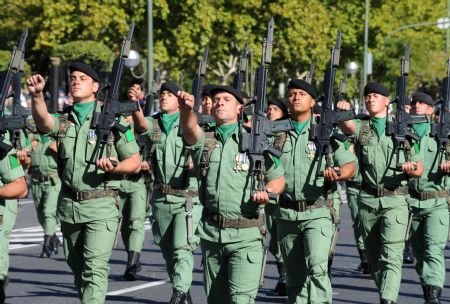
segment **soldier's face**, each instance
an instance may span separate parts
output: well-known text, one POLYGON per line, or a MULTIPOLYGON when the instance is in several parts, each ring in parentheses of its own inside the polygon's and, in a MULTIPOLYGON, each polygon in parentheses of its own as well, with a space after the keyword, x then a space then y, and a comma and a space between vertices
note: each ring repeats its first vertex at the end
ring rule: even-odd
POLYGON ((232 94, 225 92, 222 92, 215 94, 212 100, 212 115, 217 123, 219 125, 227 123, 232 123, 237 122, 238 116, 242 110, 242 106, 232 94))
POLYGON ((365 101, 367 112, 368 112, 370 116, 375 116, 374 115, 386 113, 386 108, 388 107, 389 103, 389 99, 386 97, 382 95, 375 93, 369 93, 369 94, 365 96, 365 101))
POLYGON ((70 81, 71 85, 70 89, 71 95, 73 98, 74 102, 84 102, 91 101, 95 100, 95 94, 99 88, 99 83, 94 81, 91 77, 82 72, 78 71, 73 71, 70 76, 70 81))
POLYGON ((293 88, 288 90, 288 100, 287 105, 290 113, 296 115, 294 114, 301 113, 310 112, 315 103, 315 101, 310 94, 301 89, 293 88))
POLYGON ((162 91, 160 94, 160 99, 159 97, 160 103, 160 108, 163 113, 167 114, 171 114, 175 113, 179 111, 179 108, 178 97, 174 95, 168 91, 162 91))
POLYGON ((268 106, 267 113, 267 118, 272 121, 279 119, 283 117, 283 112, 278 106, 271 104, 268 106))
POLYGON ((212 106, 212 99, 210 97, 206 96, 202 97, 202 114, 206 114, 209 115, 211 114, 212 106))
POLYGON ((433 112, 433 106, 431 106, 423 102, 417 101, 419 102, 415 102, 411 103, 412 109, 411 107, 412 113, 412 114, 423 115, 431 115, 433 112))

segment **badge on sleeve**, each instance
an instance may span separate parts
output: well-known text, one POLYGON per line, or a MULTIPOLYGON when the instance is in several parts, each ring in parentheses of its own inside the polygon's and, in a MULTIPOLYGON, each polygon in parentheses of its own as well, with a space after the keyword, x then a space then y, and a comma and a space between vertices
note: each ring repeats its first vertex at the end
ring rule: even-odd
POLYGON ((15 169, 16 168, 20 166, 18 165, 20 165, 16 154, 13 154, 9 155, 9 158, 11 169, 15 169))
POLYGON ((93 144, 95 144, 97 136, 96 133, 96 131, 92 129, 89 129, 88 134, 88 143, 92 145, 93 144))

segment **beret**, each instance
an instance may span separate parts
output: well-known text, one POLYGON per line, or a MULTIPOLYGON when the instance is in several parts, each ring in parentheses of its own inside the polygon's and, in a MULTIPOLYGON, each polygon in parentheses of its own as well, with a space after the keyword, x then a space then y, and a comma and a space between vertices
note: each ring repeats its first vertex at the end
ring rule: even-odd
POLYGON ((212 97, 211 94, 210 90, 214 87, 213 86, 212 84, 207 84, 204 86, 203 87, 201 95, 203 96, 212 97))
POLYGON ((390 95, 390 90, 382 84, 373 82, 371 83, 366 84, 364 90, 364 96, 366 96, 371 93, 375 93, 387 97, 390 95))
POLYGON ((284 115, 286 115, 288 114, 288 110, 286 105, 284 101, 280 99, 276 98, 278 99, 271 99, 268 101, 268 105, 274 105, 281 109, 284 115))
POLYGON ((312 98, 316 99, 317 97, 317 93, 315 88, 309 83, 304 80, 300 79, 291 79, 288 84, 287 88, 289 89, 294 88, 301 89, 308 93, 312 98))
POLYGON ((418 102, 422 102, 429 105, 434 105, 435 102, 434 101, 431 96, 425 93, 421 92, 417 92, 413 94, 412 99, 412 103, 418 102))
POLYGON ((160 92, 167 91, 168 91, 174 95, 177 95, 178 91, 181 91, 181 89, 176 83, 169 81, 165 81, 167 82, 162 83, 160 90, 160 92))
POLYGON ((78 71, 83 73, 91 77, 95 82, 99 82, 99 76, 98 74, 93 68, 86 64, 79 62, 74 62, 69 65, 69 70, 71 74, 74 71, 78 71))
POLYGON ((213 96, 217 94, 222 92, 226 92, 233 95, 237 100, 238 102, 242 104, 244 103, 243 100, 241 93, 232 87, 231 86, 219 85, 214 85, 210 91, 211 95, 213 96))

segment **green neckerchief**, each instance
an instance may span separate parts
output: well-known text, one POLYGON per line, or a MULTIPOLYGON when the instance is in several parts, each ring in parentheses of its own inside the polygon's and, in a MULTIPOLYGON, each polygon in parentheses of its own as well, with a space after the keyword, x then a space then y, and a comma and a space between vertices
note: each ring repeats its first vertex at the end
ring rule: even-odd
POLYGON ((293 123, 294 128, 297 134, 300 134, 303 130, 307 123, 309 123, 309 120, 302 122, 292 121, 293 123))
POLYGON ((73 109, 73 110, 77 117, 80 124, 81 125, 83 124, 89 114, 93 110, 95 105, 95 101, 91 102, 75 103, 74 102, 73 109))
POLYGON ((376 132, 378 138, 380 138, 385 131, 386 125, 386 121, 387 117, 377 118, 379 117, 373 117, 369 119, 372 123, 376 132))
POLYGON ((232 134, 233 134, 236 129, 238 125, 238 123, 233 123, 231 124, 226 124, 219 126, 216 127, 217 132, 219 133, 223 142, 224 144, 230 136, 232 134))
POLYGON ((421 140, 429 130, 430 128, 430 124, 429 122, 426 122, 422 123, 417 123, 413 125, 413 128, 419 136, 421 140))
POLYGON ((164 130, 166 134, 169 134, 175 122, 179 117, 180 116, 180 112, 175 112, 177 113, 169 114, 164 114, 166 113, 161 114, 161 120, 164 130))
POLYGON ((50 137, 42 134, 40 134, 40 138, 43 144, 44 144, 50 140, 50 137))

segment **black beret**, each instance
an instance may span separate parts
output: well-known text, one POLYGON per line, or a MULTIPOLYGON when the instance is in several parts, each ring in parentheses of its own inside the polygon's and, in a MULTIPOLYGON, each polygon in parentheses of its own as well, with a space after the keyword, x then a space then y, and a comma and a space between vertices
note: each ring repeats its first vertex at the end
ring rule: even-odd
POLYGON ((268 105, 274 105, 281 109, 284 115, 286 115, 288 114, 288 110, 286 105, 284 101, 280 99, 276 98, 278 99, 271 99, 268 101, 268 105))
POLYGON ((71 74, 74 71, 78 71, 83 73, 91 77, 95 82, 99 82, 99 76, 97 72, 91 67, 90 66, 80 62, 74 62, 69 65, 69 70, 71 74))
POLYGON ((160 92, 167 91, 168 91, 174 95, 177 95, 178 91, 181 91, 181 89, 176 83, 169 81, 165 81, 167 82, 162 83, 160 90, 160 92))
POLYGON ((211 84, 207 84, 204 86, 203 87, 201 95, 203 96, 212 97, 210 92, 213 87, 213 85, 211 84))
POLYGON ((390 95, 390 90, 382 84, 373 82, 373 83, 367 83, 364 89, 364 96, 366 96, 371 93, 375 93, 387 97, 390 95))
POLYGON ((232 87, 223 85, 215 85, 210 91, 212 96, 222 92, 226 92, 231 94, 236 98, 238 102, 242 104, 244 103, 241 93, 232 87))
POLYGON ((302 89, 303 90, 309 94, 309 95, 315 99, 317 98, 317 93, 315 88, 309 83, 301 79, 291 79, 287 86, 288 90, 292 88, 302 89))
POLYGON ((425 93, 421 92, 417 92, 413 94, 412 99, 412 103, 418 102, 422 102, 428 105, 434 105, 435 102, 434 101, 431 96, 425 93))

